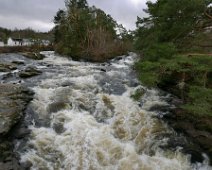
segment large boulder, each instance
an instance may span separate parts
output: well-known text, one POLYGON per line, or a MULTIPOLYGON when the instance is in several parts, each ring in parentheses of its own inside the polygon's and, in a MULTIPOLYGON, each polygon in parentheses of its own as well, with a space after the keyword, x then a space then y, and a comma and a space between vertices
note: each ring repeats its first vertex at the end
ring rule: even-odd
POLYGON ((22 86, 23 85, 11 84, 0 84, 0 170, 13 169, 21 169, 20 165, 19 165, 17 156, 14 152, 14 140, 23 136, 24 136, 27 132, 17 128, 18 123, 21 122, 24 111, 27 106, 28 103, 32 100, 33 92, 27 88, 22 86))
POLYGON ((23 115, 23 111, 24 111, 28 102, 32 100, 33 92, 31 91, 27 88, 20 85, 10 84, 0 84, 0 136, 3 135, 7 134, 13 126, 14 125, 18 122, 23 115))

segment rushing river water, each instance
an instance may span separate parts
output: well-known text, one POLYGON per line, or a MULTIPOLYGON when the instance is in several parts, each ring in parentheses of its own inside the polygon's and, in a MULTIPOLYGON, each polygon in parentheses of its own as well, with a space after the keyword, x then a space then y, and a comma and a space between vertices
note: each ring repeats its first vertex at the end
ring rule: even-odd
POLYGON ((25 120, 27 125, 31 132, 28 138, 25 142, 17 142, 16 146, 16 150, 20 155, 21 161, 23 165, 30 165, 31 169, 38 170, 126 170, 170 170, 211 169, 207 165, 207 161, 203 164, 190 164, 190 155, 186 155, 177 150, 167 149, 163 149, 170 137, 176 133, 157 117, 161 115, 156 111, 150 111, 153 106, 167 106, 168 104, 165 99, 160 96, 158 91, 153 89, 147 89, 139 84, 134 72, 132 66, 136 59, 133 54, 102 64, 97 64, 85 62, 78 62, 57 56, 52 52, 43 52, 47 57, 40 61, 28 61, 28 65, 33 64, 44 73, 40 76, 24 80, 25 84, 32 88, 35 93, 34 99, 28 107, 25 120), (134 101, 131 96, 139 89, 145 92, 140 102, 134 101))

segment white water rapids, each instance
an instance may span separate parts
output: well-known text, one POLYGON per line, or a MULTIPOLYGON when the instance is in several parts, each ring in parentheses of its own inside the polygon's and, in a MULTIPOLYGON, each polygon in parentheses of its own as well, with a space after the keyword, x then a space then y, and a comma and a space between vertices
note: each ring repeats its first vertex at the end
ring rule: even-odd
POLYGON ((161 149, 161 146, 165 145, 170 134, 175 134, 167 125, 156 117, 157 113, 148 109, 155 105, 167 105, 167 103, 160 98, 156 90, 150 90, 136 84, 137 80, 133 76, 131 67, 135 60, 136 56, 131 55, 120 59, 112 61, 103 65, 84 62, 78 62, 57 56, 52 52, 45 52, 46 58, 42 61, 51 67, 44 66, 39 68, 46 69, 45 76, 38 85, 33 87, 35 94, 34 99, 30 105, 33 111, 37 116, 37 120, 33 120, 30 126, 31 134, 27 144, 28 149, 21 153, 21 162, 31 164, 31 169, 36 170, 179 170, 202 169, 210 169, 205 165, 192 165, 190 162, 190 156, 184 154, 179 151, 174 151, 167 149, 161 149), (145 93, 142 99, 143 104, 139 105, 131 96, 138 89, 145 89, 145 93), (40 125, 36 124, 40 120, 40 125))

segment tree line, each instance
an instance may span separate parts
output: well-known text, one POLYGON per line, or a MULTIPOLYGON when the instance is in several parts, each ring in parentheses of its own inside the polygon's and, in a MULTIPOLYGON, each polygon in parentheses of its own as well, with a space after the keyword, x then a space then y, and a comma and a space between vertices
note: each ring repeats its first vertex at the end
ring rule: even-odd
POLYGON ((22 29, 17 29, 17 28, 13 30, 5 28, 0 27, 0 39, 6 44, 9 37, 16 38, 16 39, 19 38, 23 39, 23 38, 27 39, 38 40, 40 39, 41 41, 42 39, 49 40, 51 42, 55 41, 54 40, 54 35, 52 30, 51 30, 48 32, 38 32, 30 28, 22 29))

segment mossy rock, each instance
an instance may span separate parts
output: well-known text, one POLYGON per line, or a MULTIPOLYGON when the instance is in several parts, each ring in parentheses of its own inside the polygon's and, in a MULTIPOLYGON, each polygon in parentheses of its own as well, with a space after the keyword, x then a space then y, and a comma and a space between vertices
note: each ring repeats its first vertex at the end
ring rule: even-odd
POLYGON ((141 88, 137 89, 131 96, 131 99, 132 97, 135 101, 139 101, 141 98, 145 93, 145 89, 141 88))
POLYGON ((24 78, 28 78, 34 76, 40 75, 42 73, 39 69, 38 71, 37 68, 33 67, 30 67, 26 68, 26 69, 19 72, 19 77, 24 78))
POLYGON ((36 60, 41 60, 46 57, 42 54, 35 52, 25 52, 20 54, 28 58, 36 60))
POLYGON ((0 72, 8 72, 12 70, 16 70, 17 68, 15 64, 9 63, 0 63, 0 72))

